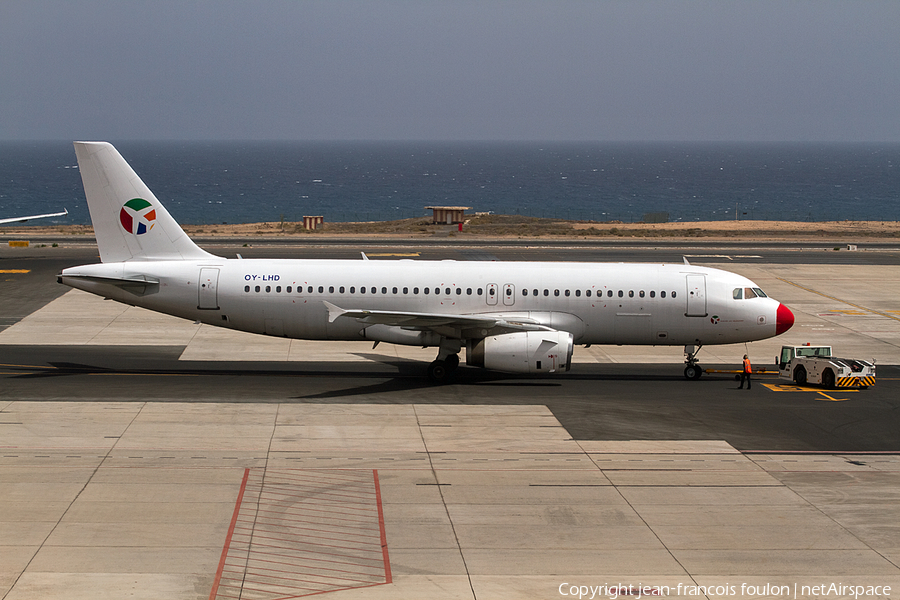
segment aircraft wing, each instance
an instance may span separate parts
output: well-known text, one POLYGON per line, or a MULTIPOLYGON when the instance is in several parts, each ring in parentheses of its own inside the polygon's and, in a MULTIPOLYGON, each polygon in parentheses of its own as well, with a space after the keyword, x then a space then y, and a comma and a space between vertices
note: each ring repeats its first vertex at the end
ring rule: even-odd
POLYGON ((508 318, 501 315, 493 315, 428 313, 358 309, 343 309, 327 301, 324 303, 329 311, 329 323, 341 317, 354 318, 365 325, 386 325, 415 330, 435 330, 441 328, 453 328, 462 330, 477 329, 487 330, 497 334, 498 329, 506 332, 517 331, 551 331, 552 329, 532 319, 517 316, 508 318))
POLYGON ((38 215, 10 218, 0 219, 0 224, 12 223, 17 222, 24 222, 29 220, 67 215, 68 212, 65 208, 63 212, 53 213, 38 215))

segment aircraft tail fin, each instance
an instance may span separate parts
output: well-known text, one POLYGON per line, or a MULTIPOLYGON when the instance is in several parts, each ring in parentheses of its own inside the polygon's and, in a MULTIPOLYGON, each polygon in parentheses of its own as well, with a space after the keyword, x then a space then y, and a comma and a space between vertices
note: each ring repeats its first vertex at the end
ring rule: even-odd
POLYGON ((114 147, 107 142, 75 142, 74 146, 102 262, 122 262, 132 260, 177 260, 210 258, 214 256, 200 248, 191 240, 114 147))

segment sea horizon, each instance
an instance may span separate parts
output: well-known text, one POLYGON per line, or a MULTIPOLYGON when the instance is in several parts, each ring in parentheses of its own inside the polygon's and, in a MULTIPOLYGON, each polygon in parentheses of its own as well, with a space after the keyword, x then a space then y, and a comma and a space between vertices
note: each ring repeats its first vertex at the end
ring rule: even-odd
MULTIPOLYGON (((179 223, 190 224, 243 223, 271 221, 300 221, 304 215, 324 215, 327 222, 382 221, 431 215, 424 207, 435 205, 470 206, 470 211, 578 220, 638 222, 651 213, 667 213, 669 221, 712 221, 742 219, 795 221, 900 220, 900 144, 848 142, 696 142, 286 141, 125 141, 112 142, 179 223)), ((0 141, 0 218, 69 210, 67 217, 31 222, 35 225, 90 223, 71 141, 0 141)))

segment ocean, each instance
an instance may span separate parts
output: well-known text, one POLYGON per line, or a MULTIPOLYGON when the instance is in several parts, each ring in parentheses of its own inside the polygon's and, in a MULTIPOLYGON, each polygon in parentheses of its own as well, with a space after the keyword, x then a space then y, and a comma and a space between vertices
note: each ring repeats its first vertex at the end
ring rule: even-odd
MULTIPOLYGON (((583 220, 636 222, 650 213, 667 213, 670 221, 754 219, 800 221, 855 220, 900 221, 900 144, 503 143, 359 142, 118 142, 115 146, 180 223, 206 224, 301 220, 304 215, 324 215, 326 222, 388 220, 431 215, 424 207, 438 205, 471 207, 471 211, 583 220)), ((68 142, 0 142, 0 218, 68 210, 68 217, 38 221, 32 224, 90 224, 72 144, 68 142)))

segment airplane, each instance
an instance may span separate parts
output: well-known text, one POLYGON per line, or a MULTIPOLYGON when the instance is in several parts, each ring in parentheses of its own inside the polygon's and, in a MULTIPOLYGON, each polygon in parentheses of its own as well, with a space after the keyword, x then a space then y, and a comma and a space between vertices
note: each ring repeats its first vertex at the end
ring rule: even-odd
POLYGON ((12 223, 17 222, 25 222, 29 220, 67 215, 68 213, 67 208, 62 212, 52 213, 39 215, 20 217, 8 218, 0 219, 0 224, 12 223))
POLYGON ((465 347, 466 365, 515 374, 567 372, 570 368, 575 344, 684 345, 686 379, 698 379, 703 372, 696 356, 702 345, 740 343, 773 337, 789 330, 795 320, 792 312, 745 277, 722 270, 685 264, 665 264, 396 260, 338 260, 221 258, 197 247, 113 146, 105 142, 74 142, 75 149, 102 262, 63 269, 57 278, 60 283, 127 304, 211 325, 272 336, 314 340, 369 341, 437 348, 437 357, 427 368, 427 376, 436 383, 445 382, 459 365, 459 352, 465 347))

